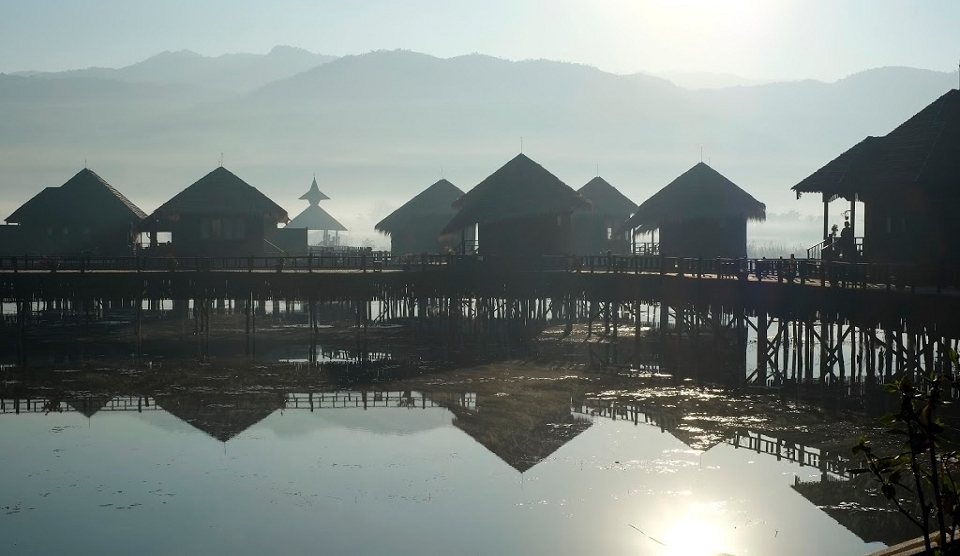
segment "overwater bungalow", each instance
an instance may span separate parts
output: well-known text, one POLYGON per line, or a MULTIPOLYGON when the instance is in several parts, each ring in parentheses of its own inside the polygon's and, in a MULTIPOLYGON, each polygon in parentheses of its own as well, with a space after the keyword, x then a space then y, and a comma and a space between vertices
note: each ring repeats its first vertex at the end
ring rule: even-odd
POLYGON ((459 211, 442 230, 442 234, 458 233, 464 236, 466 231, 477 228, 477 253, 485 255, 535 256, 540 255, 563 255, 571 253, 571 214, 576 210, 588 210, 591 206, 589 201, 540 165, 521 153, 511 160, 455 202, 452 206, 459 211))
POLYGON ((9 226, 0 226, 0 249, 4 254, 19 255, 29 254, 42 255, 74 255, 121 256, 134 254, 134 229, 146 215, 128 199, 93 171, 85 167, 61 186, 44 188, 5 219, 9 226))
POLYGON ((451 205, 463 195, 463 191, 445 179, 441 179, 414 197, 376 224, 375 228, 378 232, 391 236, 391 253, 397 255, 427 253, 440 253, 456 248, 461 241, 461 237, 454 234, 441 235, 441 231, 456 213, 451 205))
POLYGON ((808 250, 811 257, 832 255, 881 262, 942 265, 960 246, 960 222, 954 214, 960 191, 957 186, 960 175, 960 90, 951 90, 885 136, 865 138, 793 187, 798 197, 805 193, 820 193, 824 207, 823 242, 808 250), (829 215, 830 203, 841 198, 850 204, 845 219, 850 225, 846 240, 840 240, 830 232, 829 215), (857 201, 863 203, 864 212, 862 237, 857 237, 857 201))
POLYGON ((717 258, 746 257, 747 236, 746 229, 748 220, 765 220, 765 205, 705 163, 700 162, 674 180, 640 205, 634 215, 622 226, 621 230, 631 230, 634 235, 659 233, 659 251, 663 256, 717 258))
POLYGON ((317 244, 324 247, 336 247, 340 245, 339 231, 348 231, 341 223, 319 206, 320 201, 329 199, 329 197, 320 191, 315 176, 309 190, 298 199, 308 201, 309 206, 286 224, 285 229, 305 228, 310 232, 322 232, 322 237, 317 244))
POLYGON ((593 207, 589 210, 575 212, 572 216, 572 248, 574 254, 593 255, 611 252, 615 254, 629 254, 631 245, 629 232, 618 232, 623 223, 636 211, 637 205, 604 179, 597 176, 579 189, 578 193, 591 202, 593 207))
POLYGON ((141 223, 140 230, 148 234, 151 250, 159 250, 158 254, 169 254, 179 256, 259 256, 290 252, 301 253, 307 251, 306 228, 277 228, 278 224, 288 222, 287 212, 257 189, 223 167, 218 167, 159 207, 141 223), (159 247, 157 238, 159 233, 170 233, 168 244, 159 247))

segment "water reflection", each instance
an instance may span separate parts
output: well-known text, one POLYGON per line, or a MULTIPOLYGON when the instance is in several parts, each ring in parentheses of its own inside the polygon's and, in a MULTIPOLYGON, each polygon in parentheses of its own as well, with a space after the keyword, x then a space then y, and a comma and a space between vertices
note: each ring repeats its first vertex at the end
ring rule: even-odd
MULTIPOLYGON (((817 449, 779 441, 780 458, 769 443, 776 435, 752 431, 748 422, 722 408, 744 403, 719 391, 655 387, 636 394, 645 406, 598 402, 609 398, 589 395, 608 379, 565 377, 532 367, 429 378, 416 387, 357 388, 349 390, 257 391, 252 384, 233 394, 206 386, 165 388, 149 395, 131 395, 118 388, 102 394, 85 382, 66 382, 56 388, 7 385, 1 394, 0 433, 9 449, 0 452, 0 531, 13 553, 124 552, 131 546, 146 554, 307 552, 423 554, 426 538, 430 554, 560 554, 594 552, 616 554, 857 554, 879 546, 832 511, 839 503, 817 497, 845 481, 832 470, 824 482, 819 461, 834 461, 817 449)), ((839 493, 840 501, 858 501, 839 493)))
MULTIPOLYGON (((793 474, 791 488, 866 543, 896 544, 917 535, 915 528, 892 508, 881 494, 878 485, 867 475, 853 475, 849 473, 850 463, 846 455, 804 445, 791 438, 782 438, 742 429, 724 432, 723 428, 711 432, 686 424, 697 419, 677 418, 668 412, 653 415, 643 413, 640 406, 632 404, 619 404, 597 398, 573 404, 572 411, 577 414, 659 428, 662 433, 671 435, 698 454, 709 453, 722 444, 799 466, 805 472, 793 474)), ((715 514, 724 503, 688 508, 696 515, 689 520, 698 524, 697 531, 709 531, 716 525, 702 516, 715 514)), ((702 537, 697 536, 688 546, 699 547, 702 537)))

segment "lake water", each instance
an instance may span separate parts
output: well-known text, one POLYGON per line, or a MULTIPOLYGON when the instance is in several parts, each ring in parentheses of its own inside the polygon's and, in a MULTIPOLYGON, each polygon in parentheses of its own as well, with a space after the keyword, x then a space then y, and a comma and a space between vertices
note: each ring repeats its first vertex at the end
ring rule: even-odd
POLYGON ((496 409, 496 400, 513 395, 506 389, 493 395, 465 392, 436 399, 413 392, 368 396, 365 410, 357 393, 328 393, 307 403, 305 395, 220 397, 186 396, 138 400, 123 398, 62 402, 63 412, 15 414, 9 398, 0 417, 0 541, 2 554, 287 554, 498 555, 623 554, 676 555, 865 554, 884 545, 864 541, 794 489, 795 481, 821 481, 821 470, 732 445, 729 438, 697 451, 658 425, 573 412, 568 402, 552 421, 526 427, 523 416, 496 409), (484 419, 517 421, 518 433, 482 425, 484 419), (546 441, 529 431, 536 426, 557 432, 561 440, 546 441))

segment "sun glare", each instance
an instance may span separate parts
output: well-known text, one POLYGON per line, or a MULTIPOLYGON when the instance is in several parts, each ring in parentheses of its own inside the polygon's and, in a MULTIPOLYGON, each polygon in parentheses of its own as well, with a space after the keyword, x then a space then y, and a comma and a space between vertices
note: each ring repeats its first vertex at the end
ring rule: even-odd
POLYGON ((775 35, 787 8, 784 3, 753 0, 729 0, 721 2, 710 0, 600 0, 595 6, 603 11, 606 25, 612 33, 635 37, 632 47, 636 63, 648 70, 713 71, 735 71, 735 67, 751 66, 751 60, 763 55, 759 46, 767 42, 775 35))
POLYGON ((726 522, 722 503, 691 503, 687 507, 685 512, 675 517, 661 540, 665 548, 662 554, 673 556, 715 556, 731 552, 728 523, 726 522))

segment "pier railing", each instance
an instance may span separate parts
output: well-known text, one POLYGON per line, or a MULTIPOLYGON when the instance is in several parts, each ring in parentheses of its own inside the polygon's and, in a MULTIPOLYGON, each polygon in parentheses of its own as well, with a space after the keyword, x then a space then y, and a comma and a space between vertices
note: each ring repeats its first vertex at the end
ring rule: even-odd
POLYGON ((0 257, 0 272, 193 272, 216 271, 255 272, 404 271, 423 271, 445 267, 464 271, 479 270, 501 270, 543 272, 620 273, 675 275, 707 279, 728 279, 795 283, 846 288, 881 288, 914 291, 920 287, 927 293, 940 293, 945 289, 960 289, 960 267, 907 265, 869 262, 846 262, 815 259, 798 259, 694 258, 630 255, 562 256, 532 256, 526 257, 442 254, 396 255, 372 253, 368 254, 318 254, 275 256, 233 257, 48 257, 31 256, 0 257))

